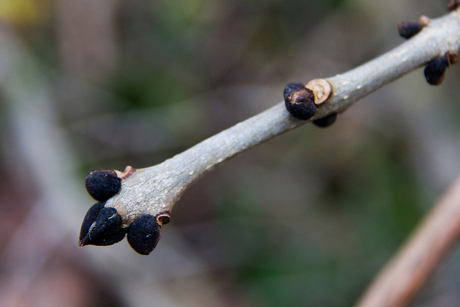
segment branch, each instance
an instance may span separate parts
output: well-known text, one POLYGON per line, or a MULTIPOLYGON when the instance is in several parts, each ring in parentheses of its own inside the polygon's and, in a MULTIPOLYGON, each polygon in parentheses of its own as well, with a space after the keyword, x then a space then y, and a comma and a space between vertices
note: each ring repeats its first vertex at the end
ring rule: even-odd
POLYGON ((418 228, 414 235, 403 247, 393 259, 384 268, 375 279, 361 299, 356 307, 383 307, 387 306, 398 307, 407 306, 422 287, 433 272, 455 245, 460 237, 460 176, 431 211, 418 228))
MULTIPOLYGON (((443 17, 432 20, 420 33, 391 51, 351 71, 326 79, 333 87, 333 95, 325 102, 319 105, 315 116, 307 121, 296 119, 288 113, 283 102, 216 135, 207 139, 184 152, 155 166, 141 169, 129 169, 123 174, 118 172, 121 182, 121 188, 117 194, 106 201, 105 208, 114 208, 120 216, 123 229, 128 229, 136 219, 147 214, 154 216, 160 228, 169 221, 169 215, 175 204, 187 188, 205 174, 224 162, 251 148, 308 122, 322 118, 330 114, 344 111, 353 104, 381 87, 418 68, 449 51, 459 52, 460 46, 460 12, 454 11, 443 17)), ((102 245, 114 244, 123 238, 109 242, 104 241, 102 245)), ((89 231, 91 224, 85 219, 87 225, 81 229, 89 231)), ((128 232, 128 241, 133 245, 128 232)), ((88 237, 82 245, 88 244, 88 237)), ((92 222, 96 218, 93 211, 92 222)))

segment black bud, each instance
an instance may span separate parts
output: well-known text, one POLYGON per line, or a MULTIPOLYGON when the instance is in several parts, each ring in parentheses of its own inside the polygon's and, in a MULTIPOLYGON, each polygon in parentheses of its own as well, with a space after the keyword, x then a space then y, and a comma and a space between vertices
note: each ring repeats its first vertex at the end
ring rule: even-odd
POLYGON ((138 218, 133 222, 128 231, 127 235, 127 239, 131 247, 138 253, 142 255, 147 255, 151 253, 156 246, 160 238, 161 232, 161 227, 156 220, 154 216, 146 214, 138 218))
POLYGON ((100 202, 104 202, 116 194, 120 190, 121 186, 121 180, 114 171, 108 170, 99 170, 91 172, 86 178, 85 180, 87 192, 96 200, 100 202))
POLYGON ((449 64, 447 59, 446 56, 442 56, 435 59, 430 62, 429 62, 424 71, 425 77, 428 83, 432 85, 437 85, 441 84, 444 79, 446 68, 447 68, 449 64))
POLYGON ((104 207, 99 210, 95 219, 94 220, 94 215, 96 212, 97 207, 91 212, 94 206, 93 206, 87 214, 83 223, 80 236, 80 246, 89 245, 112 245, 124 239, 125 233, 121 226, 122 219, 115 208, 106 208, 104 207))
POLYGON ((286 107, 290 114, 295 117, 302 120, 307 120, 314 116, 316 112, 317 108, 314 102, 314 95, 312 91, 308 89, 301 83, 289 83, 285 88, 283 93, 286 107))
POLYGON ((120 228, 118 232, 112 235, 108 235, 101 237, 93 239, 91 238, 85 237, 85 239, 80 242, 81 247, 82 246, 88 245, 101 246, 107 246, 112 245, 119 242, 124 239, 124 238, 126 234, 124 230, 120 228))
POLYGON ((104 204, 102 203, 97 203, 91 207, 87 212, 85 216, 82 224, 79 239, 81 242, 83 239, 88 233, 91 226, 96 220, 99 213, 104 206, 104 204))
POLYGON ((120 216, 115 208, 102 208, 97 217, 95 226, 90 232, 91 236, 95 238, 102 236, 108 235, 112 235, 118 232, 118 231, 121 226, 121 221, 122 221, 120 216))
POLYGON ((314 124, 319 127, 324 128, 331 126, 336 120, 337 116, 337 113, 332 113, 324 117, 313 121, 313 125, 314 124))
POLYGON ((397 24, 398 32, 401 37, 408 39, 414 36, 422 30, 425 25, 420 22, 408 21, 406 22, 401 22, 397 24))
POLYGON ((424 71, 425 76, 428 83, 432 85, 437 85, 441 84, 444 79, 446 68, 454 64, 458 63, 459 59, 457 52, 453 51, 447 51, 444 56, 439 57, 429 62, 424 71))

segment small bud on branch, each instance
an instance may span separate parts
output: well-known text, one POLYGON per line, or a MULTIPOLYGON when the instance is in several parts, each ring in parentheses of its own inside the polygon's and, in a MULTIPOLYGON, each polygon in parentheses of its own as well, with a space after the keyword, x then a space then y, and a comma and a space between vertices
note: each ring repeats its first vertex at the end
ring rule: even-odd
MULTIPOLYGON (((259 144, 311 121, 321 126, 328 126, 335 118, 334 114, 343 111, 359 100, 385 85, 445 54, 449 51, 458 52, 460 48, 460 12, 454 11, 443 17, 432 20, 416 35, 398 47, 367 63, 343 74, 324 79, 331 87, 330 94, 318 92, 316 87, 302 86, 289 86, 284 98, 293 101, 305 102, 311 111, 301 119, 291 116, 283 102, 206 140, 160 164, 150 167, 136 170, 130 169, 123 173, 115 171, 121 183, 121 189, 105 201, 104 208, 113 208, 121 219, 119 227, 109 219, 117 218, 114 211, 112 216, 104 215, 100 218, 98 210, 102 212, 99 205, 95 208, 91 208, 84 220, 80 237, 80 245, 85 243, 101 245, 114 244, 127 231, 129 244, 140 254, 149 254, 157 244, 161 231, 162 225, 167 223, 171 212, 175 204, 188 187, 204 175, 222 163, 259 144), (301 91, 300 96, 293 97, 296 91, 301 91), (98 231, 99 226, 104 230, 98 231)), ((105 193, 99 191, 95 194, 101 200, 106 198, 105 193)))

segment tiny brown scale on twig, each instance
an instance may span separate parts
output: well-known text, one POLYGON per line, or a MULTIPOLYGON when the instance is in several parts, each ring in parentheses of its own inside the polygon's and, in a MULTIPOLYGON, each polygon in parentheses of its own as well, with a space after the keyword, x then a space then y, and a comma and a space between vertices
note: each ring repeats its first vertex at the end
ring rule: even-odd
POLYGON ((126 179, 134 173, 136 169, 132 168, 131 166, 127 166, 123 172, 116 170, 115 171, 116 175, 117 173, 118 178, 122 179, 126 179))
POLYGON ((452 64, 457 64, 459 60, 459 58, 458 54, 454 51, 449 51, 446 53, 446 57, 448 64, 449 68, 451 65, 452 64))
POLYGON ((168 212, 163 212, 165 213, 161 213, 156 217, 159 223, 162 225, 168 224, 170 221, 170 213, 168 212))

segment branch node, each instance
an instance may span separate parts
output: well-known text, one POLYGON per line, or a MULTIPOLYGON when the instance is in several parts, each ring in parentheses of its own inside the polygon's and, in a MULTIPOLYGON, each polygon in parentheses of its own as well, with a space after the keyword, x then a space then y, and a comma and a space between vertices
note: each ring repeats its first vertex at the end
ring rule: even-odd
POLYGON ((305 86, 306 88, 311 90, 313 92, 314 96, 314 102, 317 106, 323 103, 328 99, 330 98, 333 92, 333 88, 331 84, 327 80, 323 79, 316 79, 309 81, 305 86))

